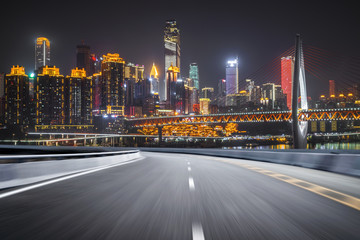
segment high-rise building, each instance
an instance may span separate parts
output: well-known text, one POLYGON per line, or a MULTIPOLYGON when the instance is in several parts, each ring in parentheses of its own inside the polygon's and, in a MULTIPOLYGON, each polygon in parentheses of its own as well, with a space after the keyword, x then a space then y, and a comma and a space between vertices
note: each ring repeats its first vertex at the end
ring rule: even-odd
POLYGON ((335 87, 335 80, 329 80, 329 94, 330 98, 332 96, 336 96, 335 87))
POLYGON ((64 76, 60 74, 59 68, 46 66, 40 68, 37 74, 35 84, 35 91, 36 113, 36 125, 61 125, 65 124, 65 81, 64 76))
POLYGON ((172 65, 171 64, 166 73, 166 80, 167 92, 166 90, 167 95, 166 97, 168 104, 171 107, 169 108, 174 108, 176 103, 176 84, 179 77, 179 74, 180 72, 178 67, 172 65))
POLYGON ((73 125, 87 125, 92 124, 92 110, 93 98, 92 77, 86 77, 86 72, 84 69, 80 69, 76 68, 71 70, 71 76, 67 76, 65 79, 65 120, 66 124, 73 125))
POLYGON ((90 51, 90 46, 88 46, 83 43, 82 44, 77 46, 76 51, 76 67, 79 69, 85 69, 85 70, 88 75, 92 75, 94 73, 91 73, 90 68, 90 62, 91 58, 90 51))
POLYGON ((211 102, 214 98, 214 88, 208 87, 204 87, 206 88, 202 88, 202 90, 201 97, 203 98, 207 98, 211 100, 211 102))
POLYGON ((200 98, 200 114, 206 115, 210 113, 210 102, 211 102, 209 98, 200 98))
MULTIPOLYGON (((176 20, 167 20, 166 23, 164 31, 164 36, 165 58, 165 69, 164 73, 168 73, 167 72, 170 66, 172 66, 176 67, 180 70, 180 31, 176 22, 176 20)), ((167 92, 168 88, 167 83, 167 76, 165 76, 164 80, 165 81, 160 83, 160 100, 162 101, 167 100, 168 93, 167 92)))
POLYGON ((125 95, 125 89, 124 85, 125 83, 124 79, 125 75, 125 61, 117 54, 112 54, 108 53, 107 55, 103 55, 102 65, 101 70, 102 79, 101 88, 101 110, 103 113, 115 115, 124 115, 125 95))
POLYGON ((154 62, 152 68, 150 72, 150 77, 149 79, 151 84, 150 86, 150 90, 152 94, 159 93, 159 76, 158 71, 155 65, 155 63, 154 62))
POLYGON ((40 37, 36 39, 35 48, 35 70, 38 70, 38 68, 51 65, 50 64, 50 42, 47 38, 43 37, 40 37))
POLYGON ((228 61, 226 67, 226 95, 232 94, 236 94, 239 92, 238 73, 238 60, 236 57, 236 59, 228 61))
POLYGON ((93 102, 93 109, 92 107, 93 116, 96 115, 100 114, 101 100, 101 85, 102 79, 101 72, 99 73, 94 73, 92 76, 93 102))
POLYGON ((283 93, 286 94, 286 101, 288 109, 291 109, 292 89, 292 76, 294 65, 294 59, 292 56, 288 56, 286 57, 282 57, 281 60, 281 86, 283 90, 283 93))
POLYGON ((29 93, 29 79, 27 74, 26 76, 24 67, 12 66, 10 74, 6 74, 5 79, 4 85, 5 107, 5 125, 9 126, 14 125, 18 125, 25 126, 29 125, 30 102, 29 93))
POLYGON ((199 90, 200 90, 199 85, 199 71, 197 63, 192 63, 190 64, 189 73, 189 78, 193 80, 193 87, 194 87, 199 90))

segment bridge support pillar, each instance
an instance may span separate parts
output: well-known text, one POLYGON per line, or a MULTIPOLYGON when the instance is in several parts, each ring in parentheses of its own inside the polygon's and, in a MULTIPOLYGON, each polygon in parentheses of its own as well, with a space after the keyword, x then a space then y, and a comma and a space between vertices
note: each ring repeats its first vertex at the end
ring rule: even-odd
POLYGON ((158 135, 159 143, 158 141, 159 147, 161 145, 162 141, 162 131, 163 127, 161 126, 156 127, 158 128, 158 135))
POLYGON ((296 39, 295 48, 296 46, 295 53, 295 57, 293 77, 292 85, 292 126, 293 144, 293 148, 298 149, 306 149, 307 145, 307 139, 308 121, 299 121, 298 116, 298 99, 300 95, 300 107, 303 111, 308 109, 307 98, 306 85, 305 76, 304 63, 301 38, 299 34, 297 34, 296 39))

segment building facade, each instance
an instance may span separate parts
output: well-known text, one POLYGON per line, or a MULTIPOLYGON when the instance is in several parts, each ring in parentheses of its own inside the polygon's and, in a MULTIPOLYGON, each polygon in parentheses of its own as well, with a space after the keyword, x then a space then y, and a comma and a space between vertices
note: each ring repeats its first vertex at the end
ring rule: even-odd
POLYGON ((117 54, 112 54, 108 53, 107 55, 103 55, 103 58, 101 66, 101 102, 100 106, 101 110, 104 114, 120 115, 124 115, 125 97, 125 86, 124 88, 125 80, 125 61, 117 54))
POLYGON ((199 73, 198 64, 196 63, 192 63, 190 64, 189 73, 189 78, 192 79, 193 83, 193 87, 194 87, 199 90, 200 90, 199 83, 199 73))
POLYGON ((292 76, 294 65, 294 59, 292 56, 288 56, 286 57, 282 57, 281 60, 281 86, 283 90, 283 93, 286 94, 286 102, 288 109, 291 109, 292 89, 292 76))
MULTIPOLYGON (((165 69, 164 73, 168 73, 167 72, 170 66, 172 66, 177 67, 180 71, 180 31, 176 22, 176 20, 167 20, 166 23, 164 31, 164 36, 165 58, 165 69)), ((169 87, 167 85, 167 76, 165 76, 164 81, 165 82, 161 82, 160 87, 160 100, 163 101, 167 100, 168 93, 167 91, 169 87)))
POLYGON ((71 70, 71 76, 67 76, 65 79, 65 116, 65 120, 66 124, 73 125, 88 125, 92 124, 93 97, 92 78, 90 77, 86 77, 86 72, 84 69, 80 69, 76 68, 71 70))
POLYGON ((4 122, 6 126, 17 125, 27 127, 30 123, 30 108, 29 85, 29 79, 27 74, 26 76, 24 67, 12 66, 10 74, 6 74, 4 84, 4 98, 5 107, 4 105, 5 117, 4 122))
POLYGON ((35 86, 36 119, 35 124, 38 125, 61 125, 65 124, 65 80, 64 76, 59 73, 59 68, 46 66, 40 68, 36 77, 35 86))
POLYGON ((238 72, 238 61, 239 60, 235 59, 227 62, 226 69, 226 95, 235 94, 237 94, 239 91, 238 72))
POLYGON ((40 37, 36 39, 35 48, 35 70, 37 70, 41 67, 48 66, 50 65, 50 42, 47 38, 43 37, 40 37))

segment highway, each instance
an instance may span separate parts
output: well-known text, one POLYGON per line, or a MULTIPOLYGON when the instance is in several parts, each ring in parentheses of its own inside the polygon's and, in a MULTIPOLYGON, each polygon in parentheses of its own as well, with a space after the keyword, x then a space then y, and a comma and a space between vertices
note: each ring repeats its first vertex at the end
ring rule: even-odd
POLYGON ((35 188, 5 197, 1 195, 22 188, 8 189, 0 191, 0 235, 0 239, 163 239, 195 240, 208 239, 302 239, 360 239, 360 178, 321 171, 291 166, 237 159, 184 154, 157 153, 141 152, 142 157, 132 162, 94 172, 47 183, 35 188))

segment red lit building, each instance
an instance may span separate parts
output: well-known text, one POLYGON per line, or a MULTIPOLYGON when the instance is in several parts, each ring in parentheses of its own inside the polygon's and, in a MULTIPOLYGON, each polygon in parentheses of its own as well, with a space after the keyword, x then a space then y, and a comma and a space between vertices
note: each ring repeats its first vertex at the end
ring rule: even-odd
POLYGON ((334 97, 336 95, 335 92, 335 80, 329 80, 329 94, 330 98, 333 94, 334 97))
POLYGON ((291 105, 292 87, 292 83, 293 63, 293 58, 292 56, 288 56, 286 57, 282 57, 281 60, 281 86, 283 90, 283 93, 286 94, 286 104, 289 110, 290 108, 291 110, 291 105))

